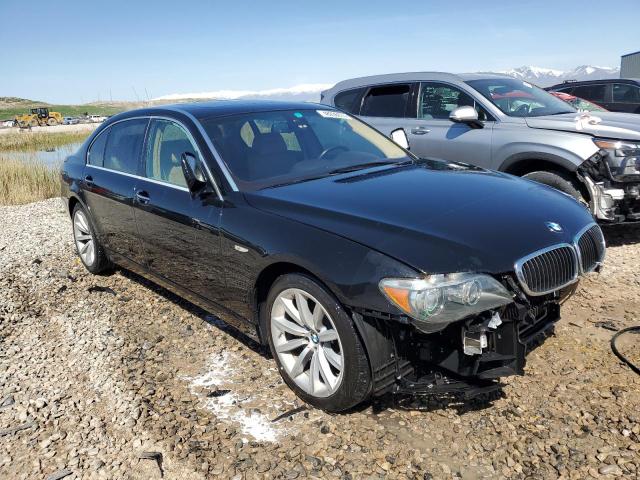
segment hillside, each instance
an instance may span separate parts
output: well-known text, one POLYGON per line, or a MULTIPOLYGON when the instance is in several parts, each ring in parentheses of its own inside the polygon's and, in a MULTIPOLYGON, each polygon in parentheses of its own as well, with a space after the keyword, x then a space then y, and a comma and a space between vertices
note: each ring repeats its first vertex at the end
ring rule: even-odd
POLYGON ((138 104, 127 102, 101 103, 96 103, 80 105, 62 105, 50 104, 46 102, 14 97, 0 97, 0 121, 10 119, 17 115, 27 113, 32 108, 46 106, 51 110, 59 112, 64 116, 80 116, 86 113, 98 115, 112 115, 128 109, 135 108, 138 104))

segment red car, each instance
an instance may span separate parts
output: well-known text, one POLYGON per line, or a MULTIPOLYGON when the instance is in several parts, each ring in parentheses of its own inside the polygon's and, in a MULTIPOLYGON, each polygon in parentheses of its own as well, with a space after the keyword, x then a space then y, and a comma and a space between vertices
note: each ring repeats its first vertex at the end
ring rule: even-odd
POLYGON ((549 93, 571 105, 579 111, 584 112, 607 112, 608 110, 596 104, 576 96, 561 92, 549 91, 549 93))

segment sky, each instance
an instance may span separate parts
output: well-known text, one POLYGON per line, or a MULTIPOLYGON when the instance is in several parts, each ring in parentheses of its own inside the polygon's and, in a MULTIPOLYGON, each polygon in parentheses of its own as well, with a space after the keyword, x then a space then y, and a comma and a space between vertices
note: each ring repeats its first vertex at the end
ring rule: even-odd
POLYGON ((620 66, 620 55, 640 50, 640 0, 617 0, 614 16, 604 15, 603 2, 586 0, 540 1, 423 0, 419 2, 361 1, 276 1, 114 0, 95 2, 84 0, 0 0, 0 96, 14 96, 56 103, 82 103, 100 100, 137 100, 177 93, 219 90, 261 90, 310 83, 332 83, 351 77, 380 73, 433 70, 454 72, 493 71, 528 65, 568 70, 579 65, 620 66))

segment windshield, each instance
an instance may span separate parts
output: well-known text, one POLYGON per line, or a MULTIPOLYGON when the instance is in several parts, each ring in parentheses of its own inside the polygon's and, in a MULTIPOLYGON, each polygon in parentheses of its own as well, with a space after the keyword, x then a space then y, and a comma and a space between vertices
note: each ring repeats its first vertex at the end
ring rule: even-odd
POLYGON ((342 112, 330 110, 303 109, 281 111, 259 112, 205 119, 201 121, 205 131, 212 140, 234 178, 242 189, 252 190, 380 165, 408 160, 407 153, 386 137, 360 121, 342 112))
POLYGON ((557 97, 562 99, 577 109, 578 112, 604 112, 609 111, 604 108, 591 102, 581 98, 573 96, 568 97, 570 98, 557 97))
POLYGON ((517 117, 533 117, 547 115, 555 115, 565 113, 576 113, 575 109, 563 101, 543 90, 527 82, 515 79, 503 78, 473 80, 465 82, 479 92, 507 115, 517 117))

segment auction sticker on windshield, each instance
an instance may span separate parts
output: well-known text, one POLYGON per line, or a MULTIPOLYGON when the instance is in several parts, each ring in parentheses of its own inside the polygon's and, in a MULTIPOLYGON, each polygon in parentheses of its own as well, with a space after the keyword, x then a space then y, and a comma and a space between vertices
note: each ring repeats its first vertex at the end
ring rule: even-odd
POLYGON ((328 110, 317 110, 317 113, 321 116, 327 118, 332 118, 348 120, 351 118, 348 115, 341 112, 328 110))

